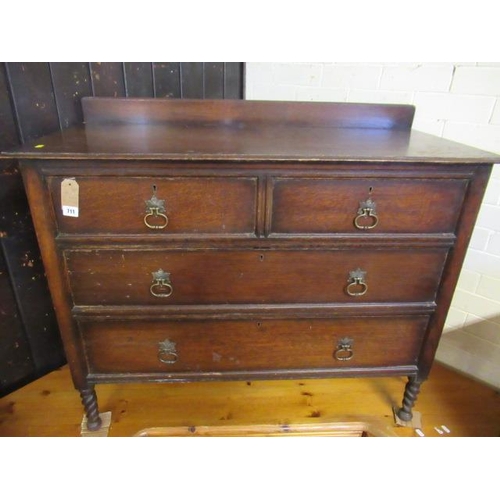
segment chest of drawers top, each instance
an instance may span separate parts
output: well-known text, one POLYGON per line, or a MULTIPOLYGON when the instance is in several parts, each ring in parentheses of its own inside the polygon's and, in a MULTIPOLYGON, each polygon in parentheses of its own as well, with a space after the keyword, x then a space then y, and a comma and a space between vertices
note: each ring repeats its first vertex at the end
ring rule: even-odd
POLYGON ((85 123, 38 139, 7 154, 22 159, 46 159, 117 160, 124 159, 200 161, 202 166, 211 160, 219 162, 315 162, 319 168, 322 162, 354 162, 473 163, 494 163, 499 160, 496 155, 416 131, 411 129, 415 108, 409 105, 393 105, 299 102, 180 100, 117 98, 82 98, 85 123))

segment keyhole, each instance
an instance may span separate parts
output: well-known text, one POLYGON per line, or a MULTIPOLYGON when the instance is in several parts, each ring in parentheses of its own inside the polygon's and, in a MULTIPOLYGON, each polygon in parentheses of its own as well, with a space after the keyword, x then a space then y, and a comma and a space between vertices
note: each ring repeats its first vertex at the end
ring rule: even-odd
POLYGON ((259 258, 261 262, 264 260, 264 255, 261 254, 259 258))
POLYGON ((153 184, 152 188, 153 190, 153 195, 155 195, 157 190, 157 188, 156 184, 153 184))
POLYGON ((373 187, 371 186, 370 185, 368 192, 369 195, 371 195, 373 191, 373 187))

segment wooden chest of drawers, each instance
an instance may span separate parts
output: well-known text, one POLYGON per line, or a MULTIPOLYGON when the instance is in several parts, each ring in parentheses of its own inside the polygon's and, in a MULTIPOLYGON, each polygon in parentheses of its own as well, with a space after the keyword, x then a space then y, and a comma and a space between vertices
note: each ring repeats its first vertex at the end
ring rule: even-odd
POLYGON ((409 421, 421 382, 428 376, 491 167, 498 159, 493 155, 411 130, 414 109, 410 106, 224 101, 179 101, 85 98, 84 103, 86 125, 48 136, 9 155, 19 159, 74 384, 81 394, 90 429, 98 429, 100 422, 94 385, 101 382, 210 380, 401 375, 409 376, 399 417, 409 421))

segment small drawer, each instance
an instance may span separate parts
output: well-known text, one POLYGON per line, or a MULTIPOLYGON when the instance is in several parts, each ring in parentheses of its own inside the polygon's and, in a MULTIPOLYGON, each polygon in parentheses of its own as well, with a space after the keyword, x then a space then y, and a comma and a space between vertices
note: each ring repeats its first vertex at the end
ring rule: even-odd
POLYGON ((84 342, 90 373, 161 373, 190 372, 194 373, 259 370, 275 370, 328 369, 411 365, 417 362, 424 333, 428 320, 426 316, 403 318, 349 318, 330 320, 196 321, 119 321, 81 322, 80 327, 84 342))
POLYGON ((442 180, 436 179, 331 179, 275 178, 273 184, 272 219, 270 229, 272 233, 320 234, 337 233, 454 233, 467 184, 467 180, 451 179, 442 180))
POLYGON ((178 251, 136 250, 66 250, 65 255, 75 305, 136 305, 253 304, 362 302, 422 302, 434 300, 447 253, 446 249, 407 250, 269 251, 178 251))
POLYGON ((79 217, 63 216, 61 205, 61 184, 65 177, 48 177, 48 183, 53 201, 58 230, 62 233, 89 234, 114 234, 118 235, 149 234, 167 235, 180 234, 198 235, 219 234, 255 234, 256 226, 256 199, 257 179, 252 177, 123 177, 75 177, 79 187, 79 217))

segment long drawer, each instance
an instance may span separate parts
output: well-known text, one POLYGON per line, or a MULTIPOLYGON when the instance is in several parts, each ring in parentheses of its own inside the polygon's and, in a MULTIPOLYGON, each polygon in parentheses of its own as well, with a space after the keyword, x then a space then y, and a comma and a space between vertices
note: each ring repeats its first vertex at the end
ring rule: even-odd
POLYGON ((362 318, 322 320, 204 321, 105 321, 81 322, 80 327, 84 342, 90 373, 138 373, 209 372, 257 370, 291 370, 296 369, 374 367, 416 364, 428 318, 427 316, 404 318, 362 318))
POLYGON ((272 251, 216 251, 104 250, 66 250, 65 256, 74 303, 78 305, 152 305, 175 304, 246 304, 361 302, 422 302, 434 300, 447 252, 441 249, 404 250, 272 251))
POLYGON ((454 233, 468 181, 461 179, 338 179, 274 178, 273 183, 273 191, 272 220, 270 225, 271 233, 403 233, 454 233))
POLYGON ((104 234, 192 234, 254 234, 256 222, 256 201, 257 179, 253 177, 103 177, 75 177, 79 190, 79 217, 68 217, 63 215, 61 205, 61 184, 65 178, 57 176, 47 179, 51 195, 58 229, 61 233, 104 234))

